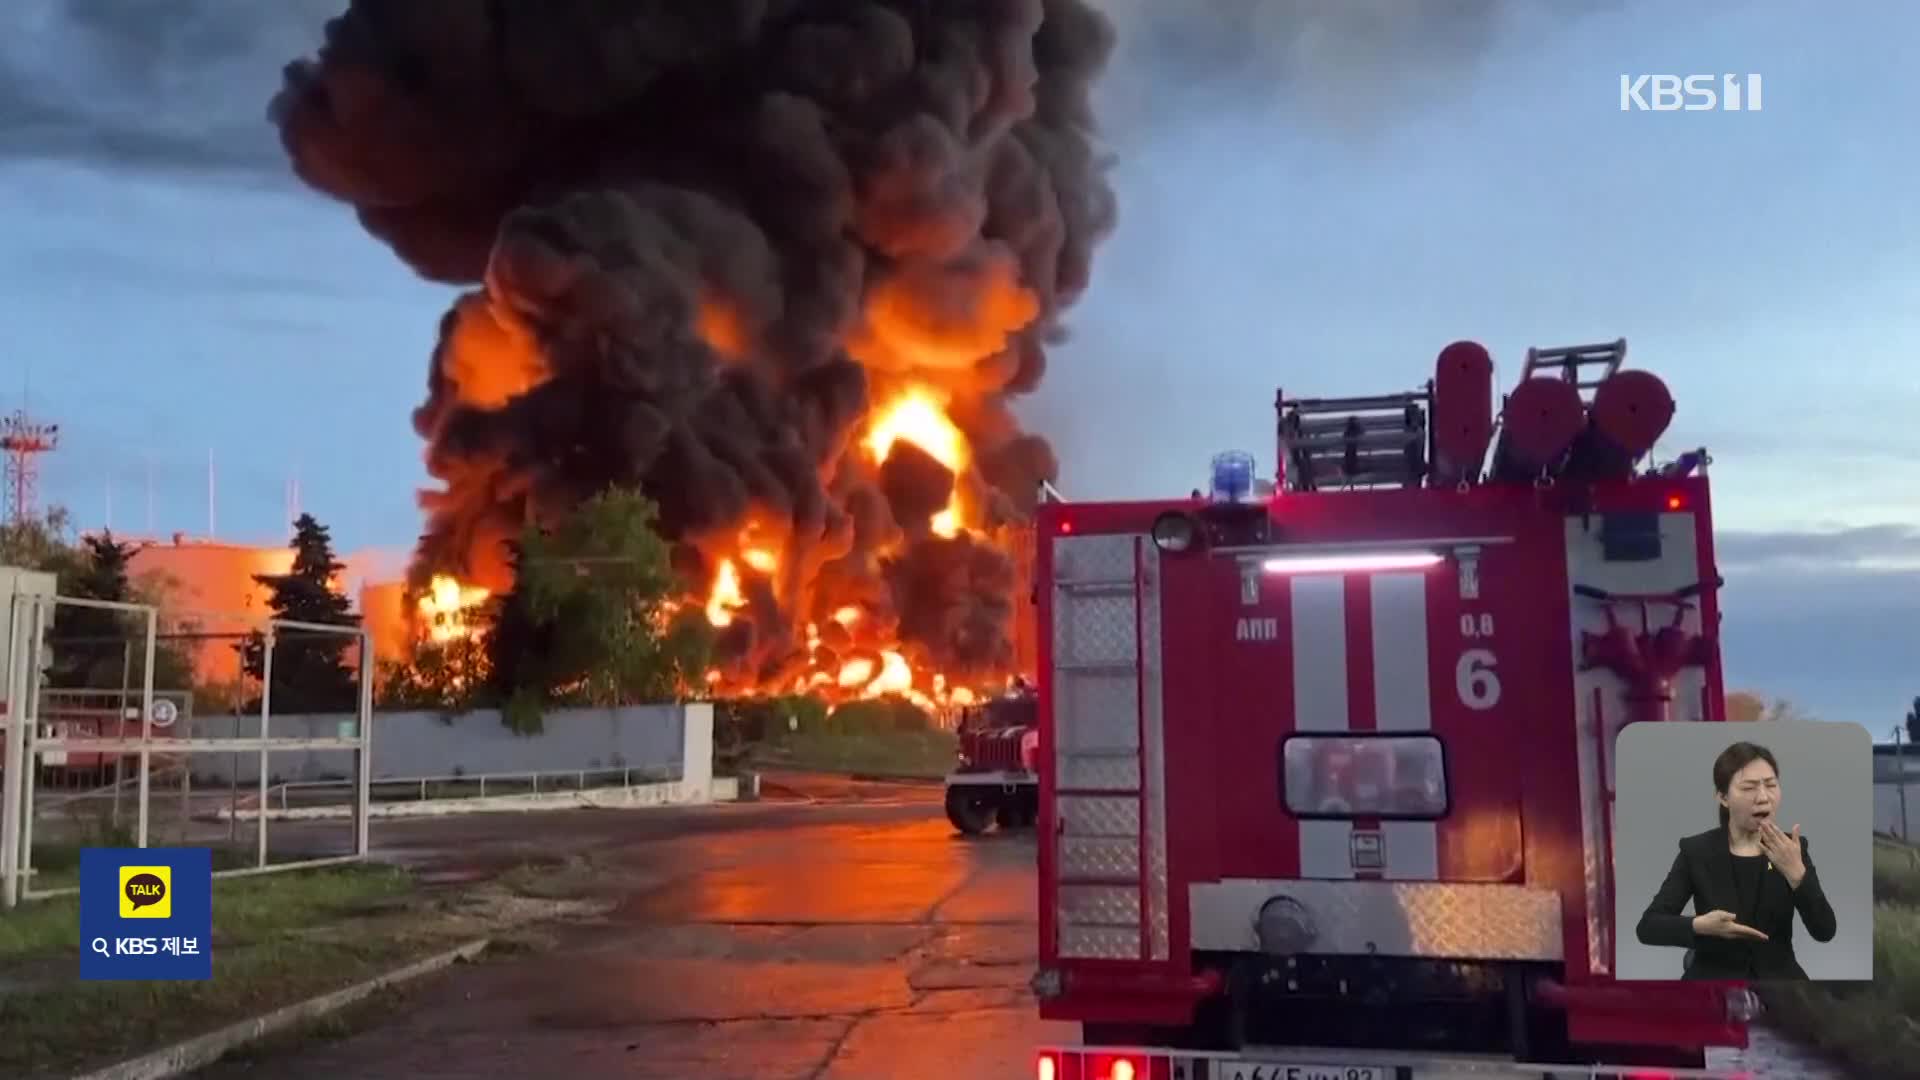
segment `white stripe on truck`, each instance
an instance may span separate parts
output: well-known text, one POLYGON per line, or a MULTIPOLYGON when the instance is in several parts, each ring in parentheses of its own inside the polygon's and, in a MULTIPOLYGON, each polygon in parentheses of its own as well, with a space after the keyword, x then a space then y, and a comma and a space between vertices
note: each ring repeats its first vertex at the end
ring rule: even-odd
MULTIPOLYGON (((1348 647, 1345 613, 1345 588, 1343 576, 1304 574, 1289 578, 1294 730, 1298 732, 1343 732, 1351 729, 1347 689, 1348 647)), ((1300 875, 1305 878, 1352 878, 1351 822, 1336 820, 1307 820, 1299 822, 1300 875)))
MULTIPOLYGON (((1420 573, 1383 573, 1372 575, 1370 585, 1376 730, 1422 732, 1432 730, 1427 603, 1428 574, 1420 573)), ((1382 838, 1385 860, 1384 877, 1390 879, 1436 880, 1439 876, 1436 821, 1382 821, 1382 838)))
MULTIPOLYGON (((1428 575, 1419 573, 1382 573, 1370 575, 1370 612, 1376 731, 1430 731, 1432 726, 1427 619, 1428 575)), ((1297 733, 1354 731, 1348 692, 1350 641, 1346 617, 1345 578, 1339 575, 1296 575, 1289 580, 1293 689, 1293 723, 1297 733)), ((1387 821, 1380 823, 1386 879, 1433 880, 1439 877, 1436 821, 1387 821)), ((1305 878, 1353 879, 1351 821, 1308 820, 1299 822, 1300 875, 1305 878)))

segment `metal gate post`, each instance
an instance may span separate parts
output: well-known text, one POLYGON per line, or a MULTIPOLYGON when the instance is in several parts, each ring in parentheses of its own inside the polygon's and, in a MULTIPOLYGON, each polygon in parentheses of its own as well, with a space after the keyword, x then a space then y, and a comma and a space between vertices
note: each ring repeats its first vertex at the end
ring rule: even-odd
POLYGON ((263 639, 262 676, 262 694, 259 731, 258 736, 260 740, 257 786, 257 866, 264 868, 267 864, 268 839, 267 830, 269 760, 269 721, 273 654, 275 643, 275 626, 273 620, 268 620, 263 639))
MULTIPOLYGON (((157 626, 157 608, 148 605, 146 610, 143 683, 141 716, 142 720, 139 754, 137 847, 144 849, 148 846, 150 777, 149 772, 152 732, 157 626)), ((124 732, 124 713, 123 711, 120 731, 124 732)))
POLYGON ((374 658, 372 636, 363 628, 360 634, 361 678, 358 706, 359 738, 360 744, 356 752, 356 853, 364 859, 369 854, 370 820, 371 741, 372 737, 374 658))
POLYGON ((9 589, 7 606, 8 632, 4 676, 6 695, 5 757, 0 762, 0 907, 10 909, 17 905, 19 895, 18 850, 21 810, 24 734, 20 705, 25 693, 28 670, 24 641, 25 608, 18 593, 9 589))
POLYGON ((44 661, 42 653, 47 625, 47 609, 55 602, 33 597, 33 633, 27 644, 26 672, 23 677, 25 707, 16 711, 10 706, 10 714, 16 717, 22 732, 21 781, 22 795, 17 803, 19 810, 17 837, 18 853, 16 878, 20 895, 27 895, 32 887, 32 836, 35 814, 37 773, 40 760, 36 744, 40 720, 40 673, 44 661))

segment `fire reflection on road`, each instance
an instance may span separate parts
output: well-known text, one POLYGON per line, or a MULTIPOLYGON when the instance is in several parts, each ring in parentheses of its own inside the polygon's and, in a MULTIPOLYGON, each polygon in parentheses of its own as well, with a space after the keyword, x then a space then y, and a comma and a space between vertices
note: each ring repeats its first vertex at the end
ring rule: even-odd
MULTIPOLYGON (((943 1075, 1031 1076, 1031 1048, 1041 1042, 1078 1042, 1076 1027, 1041 1022, 1027 984, 1036 958, 1034 847, 1030 833, 961 840, 941 818, 935 788, 917 799, 890 792, 887 804, 762 805, 618 814, 579 812, 519 816, 510 831, 471 819, 384 825, 378 843, 423 850, 438 842, 448 860, 483 861, 503 850, 588 851, 602 872, 595 885, 616 903, 609 916, 561 930, 553 948, 490 960, 411 991, 407 1002, 384 1007, 367 1029, 337 1040, 292 1047, 248 1065, 223 1063, 203 1075, 309 1078, 523 1077, 528 1074, 719 1080, 876 1080, 935 1062, 943 1075)), ((1755 1080, 1836 1080, 1841 1075, 1761 1030, 1746 1052, 1716 1051, 1709 1065, 1751 1070, 1755 1080)))

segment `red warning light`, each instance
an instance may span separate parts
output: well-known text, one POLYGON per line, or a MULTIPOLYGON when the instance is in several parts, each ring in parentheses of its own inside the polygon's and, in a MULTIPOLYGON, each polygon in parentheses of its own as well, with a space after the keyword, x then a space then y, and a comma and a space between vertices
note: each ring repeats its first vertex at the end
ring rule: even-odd
POLYGON ((1677 493, 1667 495, 1666 505, 1668 510, 1676 511, 1682 509, 1685 505, 1683 496, 1677 493))

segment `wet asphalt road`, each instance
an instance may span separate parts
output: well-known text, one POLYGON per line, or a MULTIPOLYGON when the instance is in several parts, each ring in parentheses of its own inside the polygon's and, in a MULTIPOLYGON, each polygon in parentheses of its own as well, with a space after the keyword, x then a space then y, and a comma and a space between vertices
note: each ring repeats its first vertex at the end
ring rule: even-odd
MULTIPOLYGON (((438 876, 516 862, 529 853, 583 852, 603 871, 597 884, 616 904, 605 916, 561 929, 555 948, 491 959, 416 983, 356 1033, 200 1071, 201 1078, 284 1077, 288 1080, 552 1076, 727 1080, 857 1080, 932 1075, 975 1078, 1031 1076, 1032 1048, 1044 1041, 1077 1042, 1076 1027, 1041 1022, 1027 988, 1035 951, 1034 847, 1029 835, 959 839, 939 812, 937 789, 802 782, 786 794, 807 800, 653 811, 576 811, 378 823, 375 850, 438 876)), ((1755 1080, 1840 1076, 1760 1030, 1750 1050, 1715 1053, 1710 1066, 1750 1069, 1755 1080)))
POLYGON ((555 949, 489 960, 417 984, 374 1025, 339 1041, 314 1041, 254 1062, 215 1065, 201 1077, 377 1078, 565 1076, 721 1080, 850 1080, 938 1073, 963 1077, 1028 1076, 1036 1042, 1075 1036, 1075 1029, 1040 1022, 1027 988, 1034 947, 1033 843, 1026 837, 957 838, 938 809, 936 788, 869 792, 881 802, 768 803, 679 810, 495 815, 381 826, 375 847, 445 873, 534 851, 588 851, 618 893, 618 907, 600 919, 563 929, 555 949))

